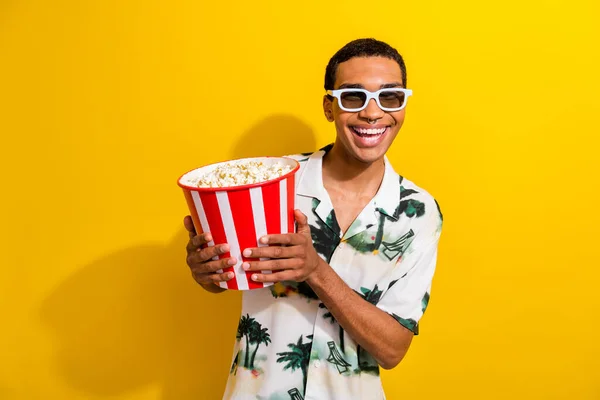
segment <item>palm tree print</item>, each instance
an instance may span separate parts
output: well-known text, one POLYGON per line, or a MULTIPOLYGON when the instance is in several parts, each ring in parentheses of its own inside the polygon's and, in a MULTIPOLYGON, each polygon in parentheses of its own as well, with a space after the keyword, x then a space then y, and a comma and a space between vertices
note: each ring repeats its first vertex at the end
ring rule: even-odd
MULTIPOLYGON (((247 314, 241 317, 238 327, 236 338, 240 341, 244 336, 246 345, 243 368, 254 369, 254 363, 257 352, 260 345, 265 343, 266 347, 271 342, 270 335, 267 328, 263 328, 261 324, 247 314), (250 345, 257 345, 252 352, 251 358, 250 356, 251 350, 250 345)), ((234 366, 237 366, 239 362, 239 352, 234 361, 234 365, 232 367, 232 371, 234 370, 234 366)))
MULTIPOLYGON (((401 200, 397 208, 394 213, 394 215, 397 219, 403 213, 410 218, 423 216, 425 213, 425 207, 424 203, 414 199, 404 199, 414 194, 418 194, 418 192, 412 189, 407 189, 400 185, 400 201, 401 200)), ((400 184, 401 184, 404 178, 400 176, 400 184)))
POLYGON ((400 187, 400 202, 397 208, 394 213, 394 215, 397 219, 403 213, 405 213, 407 217, 411 218, 415 216, 420 217, 425 214, 425 205, 421 202, 417 200, 411 199, 406 200, 405 198, 418 193, 416 190, 411 189, 407 189, 401 185, 404 179, 401 175, 399 179, 400 187))
POLYGON ((400 215, 403 213, 408 217, 411 218, 415 216, 420 217, 425 214, 425 204, 417 200, 411 199, 401 201, 395 213, 395 214, 400 215))
MULTIPOLYGON (((400 189, 400 199, 402 199, 409 196, 414 194, 418 194, 419 193, 415 190, 411 189, 407 189, 403 186, 401 184, 400 189)), ((402 177, 400 177, 400 183, 402 182, 404 178, 402 177)))
POLYGON ((245 352, 244 367, 248 368, 249 361, 250 345, 249 343, 250 339, 250 331, 252 328, 254 323, 256 322, 254 318, 250 317, 248 313, 247 315, 241 317, 238 326, 236 338, 239 340, 245 336, 246 350, 245 352))
POLYGON ((370 303, 374 305, 377 305, 380 300, 381 296, 384 292, 378 289, 378 285, 375 285, 373 289, 371 291, 367 288, 361 287, 361 293, 354 291, 358 294, 365 300, 370 303))
POLYGON ((276 353, 279 357, 276 363, 285 363, 283 369, 284 371, 289 369, 293 372, 298 369, 302 370, 303 378, 303 390, 305 393, 306 387, 308 366, 309 364, 312 345, 312 340, 313 336, 311 335, 305 336, 311 342, 303 342, 303 336, 301 335, 296 343, 290 343, 286 346, 292 351, 276 353))
MULTIPOLYGON (((378 364, 372 356, 359 345, 357 345, 357 360, 358 368, 355 372, 366 372, 374 374, 379 376, 379 369, 378 364)), ((361 287, 361 293, 356 292, 366 301, 374 305, 377 305, 381 298, 383 291, 378 289, 378 285, 375 285, 371 291, 367 288, 361 287)))
POLYGON ((312 204, 312 211, 316 218, 316 226, 310 224, 311 236, 315 250, 324 257, 325 261, 329 263, 335 249, 338 245, 340 241, 340 236, 341 230, 339 226, 335 215, 335 211, 332 209, 325 221, 322 221, 316 212, 316 209, 320 202, 318 199, 313 199, 312 204))
POLYGON ((257 352, 260 345, 264 343, 267 347, 270 342, 271 342, 270 335, 267 328, 262 328, 261 324, 255 321, 252 325, 250 329, 249 336, 249 342, 252 344, 256 344, 255 348, 250 359, 250 362, 247 368, 254 369, 254 363, 257 352))
MULTIPOLYGON (((340 348, 343 354, 344 352, 345 354, 345 332, 341 325, 339 327, 339 338, 340 348)), ((334 316, 328 311, 327 313, 323 314, 323 318, 325 319, 329 319, 332 324, 337 322, 334 316)), ((318 308, 323 308, 327 309, 324 303, 320 303, 318 308)))

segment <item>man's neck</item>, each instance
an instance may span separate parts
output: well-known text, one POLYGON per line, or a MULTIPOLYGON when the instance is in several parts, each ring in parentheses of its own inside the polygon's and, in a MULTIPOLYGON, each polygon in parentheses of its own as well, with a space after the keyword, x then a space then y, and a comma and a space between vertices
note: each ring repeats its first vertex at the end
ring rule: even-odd
POLYGON ((330 187, 335 186, 336 189, 342 189, 357 194, 369 194, 374 195, 377 191, 382 181, 385 169, 384 159, 378 160, 370 164, 361 162, 346 154, 343 150, 341 144, 337 144, 326 154, 323 160, 323 180, 326 187, 330 187))

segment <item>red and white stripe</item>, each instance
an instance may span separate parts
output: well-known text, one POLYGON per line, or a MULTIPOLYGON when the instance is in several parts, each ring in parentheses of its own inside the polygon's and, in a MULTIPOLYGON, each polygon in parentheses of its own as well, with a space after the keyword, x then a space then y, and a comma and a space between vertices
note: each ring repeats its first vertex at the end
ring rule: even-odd
MULTIPOLYGON (((223 191, 184 191, 189 208, 196 211, 192 216, 197 232, 210 232, 214 239, 209 245, 228 243, 231 252, 218 256, 222 259, 234 256, 238 261, 236 265, 218 272, 234 271, 236 277, 226 282, 220 282, 220 287, 237 290, 244 290, 260 288, 270 286, 270 283, 259 283, 251 280, 251 274, 241 269, 242 262, 255 260, 243 257, 241 253, 244 249, 266 246, 258 243, 258 239, 267 234, 293 233, 295 224, 293 212, 295 205, 294 175, 282 180, 247 189, 223 191)), ((261 271, 266 274, 271 271, 261 271)))

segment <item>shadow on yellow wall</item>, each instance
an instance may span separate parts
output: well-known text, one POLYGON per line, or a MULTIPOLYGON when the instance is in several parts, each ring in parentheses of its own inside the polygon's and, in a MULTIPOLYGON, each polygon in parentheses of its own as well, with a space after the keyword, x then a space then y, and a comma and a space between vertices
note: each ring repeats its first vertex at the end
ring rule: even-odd
MULTIPOLYGON (((43 322, 50 327, 57 339, 56 362, 65 382, 79 391, 98 396, 112 396, 153 384, 162 386, 162 398, 168 400, 197 399, 216 399, 221 397, 231 362, 231 354, 239 314, 240 292, 229 292, 219 295, 212 295, 199 288, 191 277, 184 260, 187 236, 178 220, 173 223, 178 232, 167 245, 151 243, 128 248, 108 255, 81 267, 73 266, 74 273, 57 287, 44 302, 40 312, 43 322)), ((276 115, 267 118, 249 129, 238 141, 232 153, 232 158, 262 155, 283 155, 315 150, 316 145, 313 133, 309 126, 292 116, 276 115), (256 143, 265 143, 263 148, 256 143)), ((178 190, 174 181, 173 190, 178 190)))
POLYGON ((244 134, 236 144, 233 150, 233 158, 242 157, 288 155, 304 152, 314 151, 316 144, 315 136, 310 126, 295 117, 290 115, 282 114, 271 116, 256 124, 244 134))

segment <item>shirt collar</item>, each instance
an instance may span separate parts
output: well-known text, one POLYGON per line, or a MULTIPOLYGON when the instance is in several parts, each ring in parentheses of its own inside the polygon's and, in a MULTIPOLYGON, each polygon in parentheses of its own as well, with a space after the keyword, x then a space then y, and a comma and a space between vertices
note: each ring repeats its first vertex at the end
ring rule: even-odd
POLYGON ((296 189, 297 194, 303 196, 315 198, 320 200, 328 196, 323 185, 322 176, 322 165, 323 157, 326 153, 326 151, 322 149, 311 154, 306 162, 306 166, 305 166, 296 189))
POLYGON ((400 195, 401 197, 400 187, 401 177, 396 173, 386 155, 384 158, 385 168, 383 179, 379 189, 374 198, 374 202, 375 206, 379 211, 396 220, 400 217, 397 212, 400 202, 400 195))
POLYGON ((313 198, 313 212, 320 218, 323 223, 340 235, 339 228, 336 231, 337 222, 332 214, 333 208, 328 194, 323 186, 322 175, 322 163, 323 157, 327 151, 327 147, 314 153, 308 158, 296 190, 297 195, 309 197, 313 198))
MULTIPOLYGON (((399 217, 396 212, 400 203, 400 176, 396 173, 386 155, 384 159, 385 168, 382 182, 375 196, 370 204, 373 204, 376 210, 395 220, 399 217)), ((311 154, 308 159, 296 190, 298 195, 315 198, 322 203, 329 197, 323 185, 322 176, 322 165, 323 157, 326 153, 327 147, 311 154)), ((330 211, 323 209, 323 213, 330 211)))

